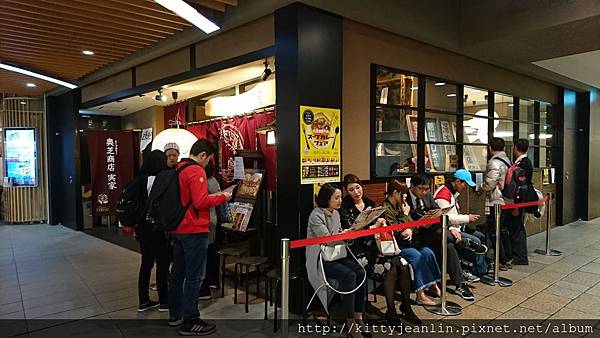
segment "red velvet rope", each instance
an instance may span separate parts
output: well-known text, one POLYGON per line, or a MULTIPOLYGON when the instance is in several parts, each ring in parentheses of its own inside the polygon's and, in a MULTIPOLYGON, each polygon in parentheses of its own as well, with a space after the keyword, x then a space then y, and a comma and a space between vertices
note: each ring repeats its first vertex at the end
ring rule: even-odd
POLYGON ((501 208, 503 210, 508 210, 512 209, 528 207, 532 206, 541 205, 548 201, 549 197, 547 194, 544 198, 537 201, 520 203, 507 205, 502 205, 501 208))
POLYGON ((353 231, 340 234, 305 239, 290 241, 290 249, 305 247, 308 246, 328 243, 345 240, 348 240, 366 236, 394 231, 400 231, 405 229, 425 226, 439 223, 442 219, 438 218, 434 218, 393 225, 371 229, 353 231))

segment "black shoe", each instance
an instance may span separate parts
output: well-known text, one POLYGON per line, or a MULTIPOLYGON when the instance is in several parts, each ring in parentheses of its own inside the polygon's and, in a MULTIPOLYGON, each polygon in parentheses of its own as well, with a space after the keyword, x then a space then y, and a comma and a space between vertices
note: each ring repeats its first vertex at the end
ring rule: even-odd
POLYGON ((400 310, 405 316, 407 321, 408 321, 413 324, 417 325, 421 325, 423 323, 422 322, 414 312, 409 304, 403 302, 400 306, 400 310))
POLYGON ((387 323, 391 326, 402 326, 405 324, 400 320, 400 316, 394 311, 387 311, 385 315, 385 319, 387 323))
POLYGON ((216 330, 216 324, 208 323, 200 319, 194 321, 188 322, 184 322, 181 326, 179 330, 179 334, 185 336, 196 335, 200 335, 198 336, 213 334, 216 330))
POLYGON ((212 295, 210 289, 211 288, 202 288, 199 293, 198 300, 207 300, 212 299, 212 295))
POLYGON ((455 292, 456 294, 466 300, 473 301, 475 298, 473 294, 469 289, 469 288, 466 283, 462 283, 456 287, 455 292))
POLYGON ((145 311, 159 306, 159 302, 149 301, 147 302, 139 305, 138 308, 138 312, 143 312, 145 311))
POLYGON ((512 265, 529 265, 528 260, 513 260, 512 263, 512 265))
POLYGON ((175 327, 181 325, 183 322, 183 318, 170 318, 168 322, 168 325, 172 327, 175 327))
POLYGON ((477 255, 483 255, 487 252, 488 248, 485 245, 472 240, 470 238, 466 238, 462 240, 464 241, 463 246, 467 249, 473 252, 477 255))

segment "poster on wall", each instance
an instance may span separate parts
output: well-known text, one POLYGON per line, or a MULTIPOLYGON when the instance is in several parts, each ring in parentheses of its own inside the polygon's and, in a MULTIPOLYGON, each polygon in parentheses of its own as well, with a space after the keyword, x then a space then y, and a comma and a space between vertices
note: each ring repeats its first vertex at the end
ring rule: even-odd
POLYGON ((4 128, 4 152, 5 186, 37 186, 37 157, 36 132, 35 128, 4 128))
POLYGON ((144 128, 142 131, 140 138, 140 152, 141 152, 152 142, 153 136, 153 128, 144 128))
POLYGON ((132 159, 134 155, 133 133, 130 131, 90 131, 86 131, 90 162, 92 193, 92 214, 96 216, 111 215, 116 215, 116 206, 121 193, 124 187, 133 177, 133 163, 132 159))
POLYGON ((339 182, 341 170, 341 140, 340 109, 305 106, 300 106, 300 160, 301 166, 300 170, 301 184, 310 184, 328 182, 339 182))

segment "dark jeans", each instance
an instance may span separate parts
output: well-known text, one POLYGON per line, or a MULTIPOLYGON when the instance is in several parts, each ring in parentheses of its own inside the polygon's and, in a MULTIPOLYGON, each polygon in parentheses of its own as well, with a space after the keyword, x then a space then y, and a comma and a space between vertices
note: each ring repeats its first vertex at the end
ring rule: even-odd
MULTIPOLYGON (((440 224, 435 224, 427 228, 421 228, 418 233, 419 239, 418 241, 421 247, 425 246, 430 248, 435 253, 437 261, 441 270, 442 264, 442 257, 441 253, 442 245, 442 228, 440 224)), ((454 238, 448 230, 447 232, 447 272, 450 277, 450 281, 454 284, 457 285, 465 282, 461 265, 461 261, 454 243, 454 238)))
POLYGON ((197 305, 197 298, 199 294, 200 287, 205 275, 206 269, 206 255, 208 238, 207 233, 196 233, 192 234, 177 234, 173 235, 173 263, 171 273, 169 288, 169 309, 171 318, 182 318, 186 321, 195 320, 199 318, 199 313, 197 305))
POLYGON ((511 214, 507 215, 507 226, 509 234, 510 243, 511 251, 510 255, 507 259, 512 259, 516 262, 523 263, 528 263, 527 244, 527 237, 526 230, 524 224, 525 218, 525 214, 523 210, 519 209, 519 216, 514 216, 511 214))
MULTIPOLYGON (((512 249, 509 234, 509 224, 512 220, 512 216, 510 211, 502 211, 500 219, 500 245, 499 260, 501 264, 507 263, 512 256, 512 249)), ((493 207, 491 207, 490 214, 487 219, 487 228, 486 232, 492 242, 492 247, 494 248, 494 252, 496 251, 495 244, 496 236, 495 213, 493 207)))
POLYGON ((209 288, 209 285, 219 285, 219 259, 217 255, 216 250, 214 243, 207 246, 207 250, 206 259, 206 275, 201 287, 202 290, 205 290, 209 288))
POLYGON ((149 294, 149 287, 152 269, 156 262, 156 281, 159 300, 160 304, 168 304, 168 286, 169 266, 171 258, 171 248, 165 234, 161 232, 150 233, 140 238, 141 262, 138 279, 138 289, 139 303, 144 304, 150 301, 149 294))
MULTIPOLYGON (((324 261, 324 268, 328 281, 332 279, 338 282, 337 290, 344 292, 353 290, 362 282, 365 275, 363 268, 359 265, 357 261, 349 257, 348 257, 334 261, 324 261)), ((335 294, 341 297, 342 307, 347 319, 354 318, 354 312, 363 312, 364 310, 366 280, 360 288, 353 293, 345 295, 341 294, 335 294)))

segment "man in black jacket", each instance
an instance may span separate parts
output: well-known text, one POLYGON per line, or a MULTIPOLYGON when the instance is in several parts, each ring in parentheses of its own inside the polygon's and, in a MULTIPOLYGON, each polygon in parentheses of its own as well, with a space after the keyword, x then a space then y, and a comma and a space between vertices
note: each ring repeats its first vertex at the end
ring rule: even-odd
MULTIPOLYGON (((528 265, 527 246, 527 236, 524 223, 525 221, 525 213, 523 209, 518 209, 518 215, 508 215, 510 219, 508 223, 509 228, 512 256, 512 265, 528 265)), ((529 143, 527 139, 520 139, 513 145, 513 154, 515 158, 515 163, 525 171, 526 181, 527 187, 532 185, 533 166, 531 161, 527 156, 527 152, 529 147, 529 143)))

